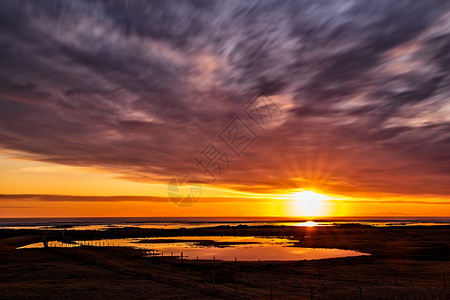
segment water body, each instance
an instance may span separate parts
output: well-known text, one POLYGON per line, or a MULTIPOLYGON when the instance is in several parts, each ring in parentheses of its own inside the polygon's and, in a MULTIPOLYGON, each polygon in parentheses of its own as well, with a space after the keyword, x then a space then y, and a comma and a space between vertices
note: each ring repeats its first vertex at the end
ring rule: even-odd
POLYGON ((352 223, 356 224, 376 226, 420 226, 443 225, 450 225, 450 217, 425 217, 421 218, 395 217, 387 217, 379 218, 375 217, 365 218, 341 217, 327 218, 312 218, 308 219, 296 218, 271 218, 267 217, 227 218, 207 217, 175 218, 158 218, 154 217, 142 218, 106 218, 96 218, 0 218, 0 229, 34 229, 59 230, 62 228, 69 228, 77 230, 107 230, 110 228, 120 228, 135 227, 151 229, 166 229, 195 228, 212 227, 224 225, 235 226, 239 225, 258 226, 266 225, 279 226, 333 226, 352 223))
MULTIPOLYGON (((181 236, 179 237, 166 237, 111 239, 83 241, 76 241, 72 244, 64 244, 53 241, 49 243, 49 247, 77 247, 83 245, 87 245, 97 247, 131 247, 139 249, 148 250, 149 255, 162 256, 172 256, 178 259, 189 259, 235 261, 287 261, 320 259, 355 256, 368 255, 357 251, 337 249, 293 247, 294 240, 279 238, 245 237, 228 236, 224 237, 220 236, 181 236)), ((35 248, 43 248, 43 243, 34 243, 18 249, 35 248)))

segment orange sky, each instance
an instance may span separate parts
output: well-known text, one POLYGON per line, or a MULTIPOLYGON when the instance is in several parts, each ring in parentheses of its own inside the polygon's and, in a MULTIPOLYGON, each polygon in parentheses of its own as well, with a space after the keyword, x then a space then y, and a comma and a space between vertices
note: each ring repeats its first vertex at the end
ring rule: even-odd
MULTIPOLYGON (((0 76, 0 217, 121 216, 450 216, 450 86, 448 46, 441 37, 448 37, 450 16, 445 9, 422 2, 406 8, 400 0, 374 6, 348 2, 343 10, 338 0, 332 7, 320 4, 304 7, 295 2, 276 1, 272 4, 222 1, 200 8, 195 3, 131 2, 119 11, 111 1, 59 5, 56 15, 52 6, 29 0, 26 10, 21 3, 13 1, 0 9, 7 32, 1 35, 0 76), (168 198, 168 182, 175 176, 194 176, 202 188, 202 196, 196 204, 188 207, 175 206, 168 198)), ((182 195, 199 191, 194 185, 184 185, 182 195)))
POLYGON ((167 196, 167 183, 141 183, 118 179, 116 174, 102 172, 92 169, 72 167, 40 162, 15 159, 5 153, 0 156, 0 190, 3 195, 0 199, 0 217, 57 217, 126 216, 146 217, 151 216, 291 216, 295 217, 316 216, 448 216, 450 213, 448 200, 436 198, 387 197, 383 199, 370 197, 356 198, 334 195, 319 197, 320 200, 298 197, 299 189, 277 194, 254 194, 234 191, 212 186, 203 186, 202 196, 195 205, 188 207, 179 207, 170 202, 167 196), (116 199, 107 197, 116 195, 129 196, 116 199), (8 196, 28 194, 28 196, 18 197, 8 196), (44 195, 54 195, 54 198, 48 199, 44 195), (68 199, 64 195, 75 196, 68 199))

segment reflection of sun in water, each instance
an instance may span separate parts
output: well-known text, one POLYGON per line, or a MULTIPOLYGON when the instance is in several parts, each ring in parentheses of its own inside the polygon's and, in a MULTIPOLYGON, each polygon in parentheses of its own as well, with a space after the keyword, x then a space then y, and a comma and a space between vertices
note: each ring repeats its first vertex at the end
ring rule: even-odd
POLYGON ((321 216, 325 215, 325 201, 331 199, 331 197, 312 191, 303 191, 297 192, 291 194, 293 201, 293 214, 303 216, 321 216))
POLYGON ((305 221, 305 226, 308 227, 313 227, 317 225, 314 221, 307 221, 306 223, 305 221))

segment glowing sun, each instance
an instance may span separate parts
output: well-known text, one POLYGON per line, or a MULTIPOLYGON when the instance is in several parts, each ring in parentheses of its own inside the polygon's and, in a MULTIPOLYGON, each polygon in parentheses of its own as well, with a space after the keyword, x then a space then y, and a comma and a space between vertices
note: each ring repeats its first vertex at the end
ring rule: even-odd
POLYGON ((302 191, 300 192, 296 192, 291 195, 295 212, 295 214, 303 216, 322 216, 326 214, 324 210, 326 205, 325 201, 331 199, 331 197, 312 191, 302 191))

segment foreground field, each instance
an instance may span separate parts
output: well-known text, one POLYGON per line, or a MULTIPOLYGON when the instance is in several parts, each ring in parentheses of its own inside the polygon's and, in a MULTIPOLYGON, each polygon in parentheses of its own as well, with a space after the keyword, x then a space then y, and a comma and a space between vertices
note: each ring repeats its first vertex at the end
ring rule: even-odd
MULTIPOLYGON (((328 247, 355 250, 373 254, 369 256, 308 261, 282 262, 222 262, 181 260, 170 257, 147 257, 140 251, 118 247, 97 247, 30 249, 15 250, 16 247, 39 241, 43 233, 32 230, 0 230, 0 299, 62 299, 106 299, 271 299, 365 299, 450 299, 449 275, 450 228, 444 226, 420 227, 377 228, 366 226, 350 226, 301 228, 295 227, 225 227, 204 229, 178 229, 170 230, 116 229, 100 232, 67 230, 64 235, 65 241, 80 239, 132 237, 223 235, 289 236, 297 240, 300 247, 328 247)), ((46 232, 49 239, 62 239, 61 231, 46 232)))

